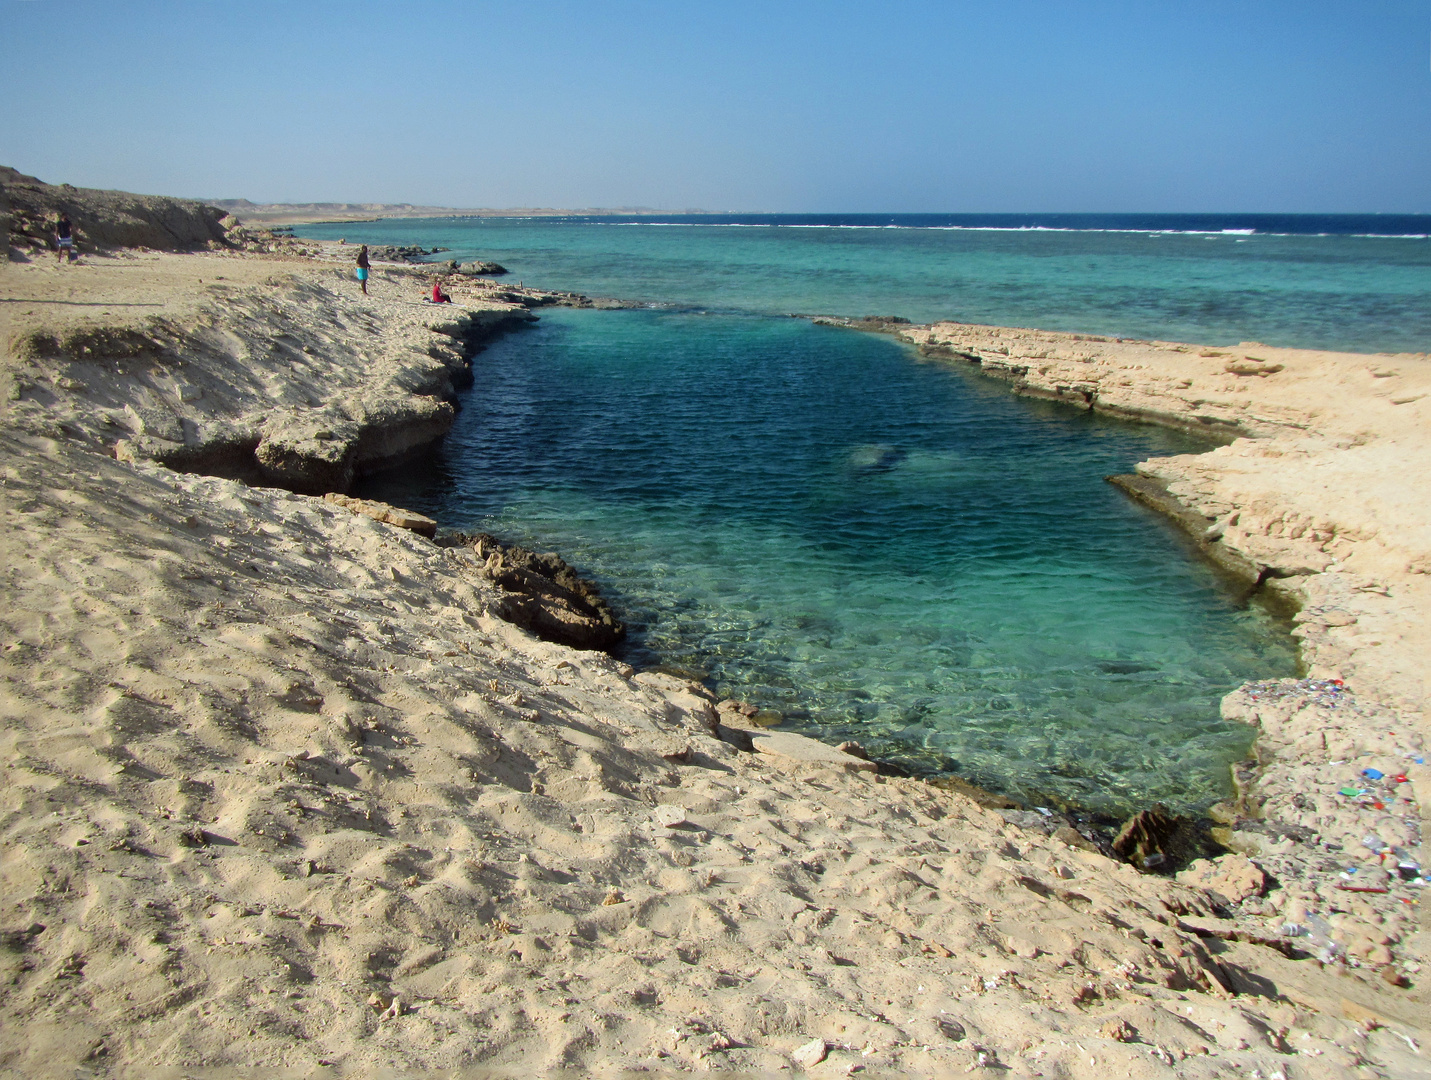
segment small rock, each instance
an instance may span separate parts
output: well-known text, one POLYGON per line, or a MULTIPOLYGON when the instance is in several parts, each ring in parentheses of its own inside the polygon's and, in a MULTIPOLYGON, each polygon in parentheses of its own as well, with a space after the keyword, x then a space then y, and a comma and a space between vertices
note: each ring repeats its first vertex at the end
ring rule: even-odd
MULTIPOLYGON (((423 515, 392 506, 381 502, 350 497, 337 492, 329 492, 323 496, 325 501, 345 508, 362 515, 415 532, 429 538, 435 536, 437 525, 436 521, 423 515)), ((320 432, 315 438, 323 437, 333 438, 332 432, 320 432)))
POLYGON ((1409 985, 1409 981, 1392 963, 1387 963, 1378 968, 1378 974, 1384 981, 1393 986, 1402 987, 1409 985))
POLYGON ((1103 1037, 1122 1042, 1129 1042, 1134 1040, 1137 1034, 1134 1028, 1125 1020, 1117 1018, 1108 1021, 1100 1029, 1100 1033, 1103 1037))
POLYGON ((1056 839, 1074 848, 1089 851, 1097 851, 1096 847, 1076 830, 1070 826, 1065 825, 1056 830, 1051 836, 1056 839))
POLYGON ((942 1017, 935 1020, 935 1026, 943 1036, 953 1041, 962 1041, 966 1036, 966 1030, 962 1024, 952 1018, 942 1017))
POLYGON ((791 1055, 792 1060, 803 1068, 808 1068, 825 1060, 828 1053, 828 1047, 825 1041, 819 1037, 799 1047, 791 1055))
POLYGON ((1035 945, 1025 939, 1011 935, 1006 943, 1010 952, 1022 959, 1033 959, 1038 955, 1039 951, 1035 945))
POLYGON ((685 808, 669 804, 663 804, 655 808, 653 815, 655 822, 667 828, 674 828, 688 823, 685 808))
POLYGON ((1126 822, 1112 843, 1113 850, 1121 858, 1135 866, 1142 867, 1151 855, 1166 854, 1165 846, 1178 827, 1178 820, 1167 813, 1165 808, 1157 806, 1138 813, 1126 822))
POLYGON ((1393 957, 1389 948, 1382 944, 1372 944, 1365 954, 1368 962, 1380 969, 1390 966, 1393 957))
POLYGON ((967 1032, 963 1025, 952 1017, 938 1016, 930 1018, 916 1020, 910 1027, 910 1032, 918 1041, 926 1043, 936 1043, 943 1041, 959 1042, 966 1038, 967 1032))
POLYGON ((1243 853, 1233 853, 1210 860, 1197 860, 1175 877, 1179 883, 1211 890, 1233 904, 1264 893, 1267 883, 1265 873, 1243 853))

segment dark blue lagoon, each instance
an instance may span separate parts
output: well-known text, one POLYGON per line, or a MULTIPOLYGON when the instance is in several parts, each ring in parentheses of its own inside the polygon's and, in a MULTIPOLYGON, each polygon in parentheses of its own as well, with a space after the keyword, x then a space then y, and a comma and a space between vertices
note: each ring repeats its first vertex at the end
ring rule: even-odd
POLYGON ((1182 809, 1203 806, 1227 793, 1227 766, 1247 750, 1248 732, 1218 719, 1217 698, 1243 679, 1292 673, 1295 656, 1284 627, 1220 583, 1165 522, 1131 503, 1101 479, 1149 456, 1204 449, 1183 435, 1011 397, 1004 386, 920 357, 894 340, 761 315, 667 310, 599 311, 547 309, 538 327, 513 334, 479 354, 458 421, 432 467, 376 478, 364 493, 431 512, 447 526, 484 529, 564 556, 608 586, 632 627, 630 658, 692 672, 721 692, 780 710, 796 725, 831 741, 849 737, 923 772, 951 771, 1014 796, 1118 812, 1159 800, 1182 809))

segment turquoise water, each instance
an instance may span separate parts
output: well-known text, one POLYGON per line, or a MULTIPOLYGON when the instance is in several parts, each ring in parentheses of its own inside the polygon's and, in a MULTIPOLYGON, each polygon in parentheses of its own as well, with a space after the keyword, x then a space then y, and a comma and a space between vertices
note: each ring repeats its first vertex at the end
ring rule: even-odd
MULTIPOLYGON (((304 226, 303 233, 370 243, 414 243, 451 248, 439 258, 494 258, 528 284, 653 303, 747 312, 901 316, 920 322, 942 319, 1220 345, 1252 340, 1275 345, 1360 351, 1427 351, 1431 344, 1431 219, 1300 217, 1268 219, 1277 228, 1376 231, 1392 227, 1415 230, 1410 236, 1245 232, 1123 231, 1144 220, 1170 229, 1243 227, 1259 217, 1194 220, 1165 216, 1160 219, 1100 218, 1098 224, 1121 231, 697 224, 687 217, 656 224, 585 219, 454 219, 304 226)), ((825 219, 748 219, 801 222, 825 219)))
POLYGON ((1202 805, 1226 794, 1226 765, 1246 752, 1247 731, 1218 720, 1217 698, 1244 679, 1293 672, 1293 653, 1283 629, 1258 609, 1240 607, 1165 523, 1128 501, 1101 478, 1147 456, 1201 448, 1182 435, 1013 398, 1001 387, 921 359, 890 339, 749 314, 547 309, 538 327, 506 337, 475 358, 475 383, 433 468, 377 478, 364 492, 432 513, 449 526, 476 527, 562 554, 610 587, 632 628, 630 659, 694 672, 720 692, 780 709, 794 725, 834 741, 848 737, 922 772, 949 771, 1037 803, 1065 802, 1117 813, 1157 799, 1182 808, 1202 805))
POLYGON ((1296 652, 1284 626, 1222 585, 1166 522, 1130 502, 1101 479, 1147 457, 1203 449, 1186 436, 1011 397, 1005 386, 921 358, 892 339, 815 326, 783 313, 893 314, 1216 343, 1248 341, 1367 350, 1425 349, 1431 338, 1431 241, 1369 236, 1366 222, 1298 218, 1280 232, 1221 233, 1244 222, 1152 222, 1160 231, 1040 231, 999 229, 792 227, 674 220, 665 224, 545 220, 401 221, 304 228, 304 233, 451 248, 444 257, 498 259, 528 284, 648 302, 648 310, 543 310, 540 324, 502 339, 477 356, 455 429, 429 464, 371 480, 365 493, 429 512, 453 528, 481 528, 564 556, 606 585, 631 627, 630 660, 693 672, 719 691, 785 712, 789 724, 833 741, 849 737, 920 772, 951 772, 1031 802, 1123 812, 1158 801, 1193 810, 1228 793, 1227 765, 1246 753, 1249 732, 1218 719, 1218 698, 1243 680, 1294 673, 1296 652))

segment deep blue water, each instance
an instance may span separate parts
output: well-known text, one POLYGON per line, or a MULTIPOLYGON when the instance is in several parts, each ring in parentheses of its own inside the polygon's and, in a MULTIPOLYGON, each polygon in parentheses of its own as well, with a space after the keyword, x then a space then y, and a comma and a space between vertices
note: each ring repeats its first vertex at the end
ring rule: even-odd
POLYGON ((436 258, 496 258, 527 284, 646 302, 647 310, 543 310, 540 325, 504 338, 478 356, 455 430, 430 464, 371 480, 365 493, 425 510, 453 528, 482 529, 563 555, 607 586, 631 626, 630 658, 693 672, 719 691, 783 711, 791 724, 832 740, 850 737, 922 771, 949 771, 1037 803, 1064 802, 1118 813, 1155 801, 1196 809, 1228 793, 1227 766, 1247 750, 1249 731, 1218 719, 1218 698, 1242 680, 1294 673, 1296 652, 1284 626, 1222 585, 1166 522, 1133 504, 1101 479, 1147 457, 1203 449, 1187 436, 1015 398, 973 373, 924 360, 892 339, 815 326, 786 313, 891 314, 1218 344, 1245 341, 1364 350, 1425 350, 1431 338, 1431 249, 1426 218, 1031 216, 1016 218, 604 218, 399 221, 305 227, 302 232, 371 243, 418 243, 451 249, 436 258))

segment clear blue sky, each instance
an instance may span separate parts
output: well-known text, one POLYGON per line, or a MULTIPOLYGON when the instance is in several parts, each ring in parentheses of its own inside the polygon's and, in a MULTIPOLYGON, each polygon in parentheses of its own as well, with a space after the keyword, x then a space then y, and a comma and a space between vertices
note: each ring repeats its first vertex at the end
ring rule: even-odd
POLYGON ((0 47, 7 79, 0 111, 0 161, 52 182, 253 201, 388 201, 460 206, 638 206, 756 211, 1431 211, 1431 0, 1124 0, 946 0, 942 2, 474 2, 94 3, 0 0, 0 47))

